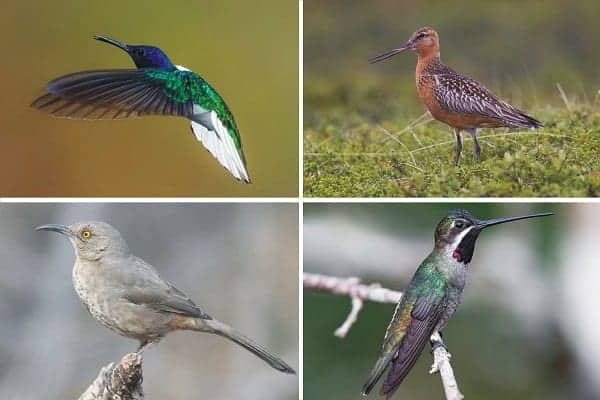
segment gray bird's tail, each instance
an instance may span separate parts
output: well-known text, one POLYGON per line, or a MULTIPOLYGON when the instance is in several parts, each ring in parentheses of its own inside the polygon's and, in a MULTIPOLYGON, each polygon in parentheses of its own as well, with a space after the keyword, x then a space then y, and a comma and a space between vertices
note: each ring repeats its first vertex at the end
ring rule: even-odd
POLYGON ((195 323, 193 328, 191 329, 206 332, 213 333, 231 340, 254 354, 263 360, 268 364, 275 369, 285 373, 295 374, 296 372, 285 362, 278 357, 272 354, 271 352, 229 326, 219 321, 213 319, 209 320, 203 319, 195 319, 195 323))

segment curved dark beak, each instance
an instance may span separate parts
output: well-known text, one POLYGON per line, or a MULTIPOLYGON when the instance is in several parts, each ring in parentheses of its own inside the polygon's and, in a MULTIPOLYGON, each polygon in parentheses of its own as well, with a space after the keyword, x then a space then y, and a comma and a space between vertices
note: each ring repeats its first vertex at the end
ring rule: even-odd
POLYGON ((508 217, 498 218, 486 220, 477 221, 475 227, 476 231, 480 231, 488 227, 504 223, 525 219, 541 217, 553 215, 553 213, 539 213, 537 214, 533 214, 521 216, 508 217))
POLYGON ((414 44, 410 41, 400 47, 374 57, 368 60, 370 64, 372 64, 385 60, 403 52, 407 50, 414 50, 414 44))
POLYGON ((39 226, 34 229, 37 231, 50 231, 59 233, 69 237, 71 236, 71 232, 68 226, 57 224, 49 224, 45 225, 39 226))
POLYGON ((127 52, 129 51, 128 46, 125 44, 119 41, 103 36, 99 35, 95 35, 92 37, 96 40, 102 41, 103 42, 108 43, 122 49, 123 50, 127 52))

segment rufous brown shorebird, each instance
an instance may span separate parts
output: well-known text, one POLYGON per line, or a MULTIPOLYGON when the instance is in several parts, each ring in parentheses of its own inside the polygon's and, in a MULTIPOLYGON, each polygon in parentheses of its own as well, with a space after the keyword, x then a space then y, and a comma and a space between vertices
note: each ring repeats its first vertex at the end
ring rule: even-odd
POLYGON ((456 149, 455 164, 458 165, 462 144, 461 131, 467 131, 473 136, 476 158, 480 161, 481 149, 477 139, 477 134, 480 128, 496 128, 500 127, 533 129, 543 126, 539 121, 499 98, 484 86, 476 81, 455 71, 441 62, 440 57, 440 49, 438 32, 429 27, 424 27, 417 30, 404 45, 369 60, 370 64, 385 60, 406 50, 414 50, 418 56, 418 60, 416 68, 416 84, 420 98, 435 119, 452 127, 455 133, 457 145, 456 149))

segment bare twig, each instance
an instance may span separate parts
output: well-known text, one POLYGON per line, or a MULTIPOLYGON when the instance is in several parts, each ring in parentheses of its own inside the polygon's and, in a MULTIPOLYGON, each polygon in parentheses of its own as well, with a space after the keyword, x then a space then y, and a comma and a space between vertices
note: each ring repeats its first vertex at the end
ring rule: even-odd
POLYGON ((331 277, 318 274, 303 273, 303 284, 304 288, 314 289, 340 295, 347 295, 351 297, 352 301, 352 309, 343 324, 335 331, 335 335, 342 338, 346 336, 347 333, 356 320, 359 312, 362 309, 363 301, 366 300, 383 303, 399 303, 402 294, 385 288, 381 288, 379 284, 375 284, 367 285, 361 284, 359 279, 354 277, 344 278, 331 277))
POLYGON ((144 396, 141 385, 143 380, 142 375, 142 356, 136 353, 128 353, 117 363, 111 363, 102 368, 98 376, 94 381, 80 397, 79 400, 143 400, 144 396))
POLYGON ((443 342, 441 337, 438 332, 434 332, 430 339, 433 349, 434 361, 429 372, 431 374, 439 372, 444 390, 445 394, 447 400, 460 400, 464 398, 458 387, 450 361, 451 356, 443 342))
MULTIPOLYGON (((354 277, 344 278, 326 276, 319 274, 303 273, 303 288, 317 290, 333 294, 350 296, 352 300, 352 309, 344 322, 335 332, 335 336, 345 337, 352 325, 356 322, 358 314, 362 308, 364 301, 372 301, 382 303, 397 304, 401 299, 403 293, 384 288, 377 284, 364 285, 360 283, 360 279, 354 277)), ((430 371, 431 375, 439 371, 445 395, 447 400, 462 400, 463 396, 460 392, 450 362, 451 355, 447 350, 439 334, 435 332, 430 339, 433 349, 434 360, 430 371)))

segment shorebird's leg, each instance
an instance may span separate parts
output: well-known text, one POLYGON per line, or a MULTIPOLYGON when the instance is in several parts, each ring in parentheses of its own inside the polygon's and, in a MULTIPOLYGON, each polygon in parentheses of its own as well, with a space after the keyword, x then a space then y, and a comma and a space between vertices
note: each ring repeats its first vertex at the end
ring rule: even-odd
POLYGON ((456 138, 457 146, 456 148, 455 163, 456 167, 459 163, 459 160, 462 149, 462 142, 461 131, 458 129, 454 129, 454 131, 456 138))
POLYGON ((472 136, 474 143, 474 147, 477 161, 481 161, 481 149, 479 143, 477 139, 477 134, 479 130, 476 128, 472 128, 474 129, 469 130, 469 132, 472 136))

